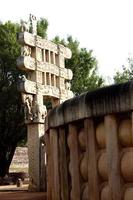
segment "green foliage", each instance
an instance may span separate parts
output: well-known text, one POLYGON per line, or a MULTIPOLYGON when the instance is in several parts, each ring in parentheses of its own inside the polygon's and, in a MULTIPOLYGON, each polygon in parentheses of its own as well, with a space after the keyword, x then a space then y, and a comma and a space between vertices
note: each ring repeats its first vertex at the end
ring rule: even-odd
POLYGON ((14 24, 9 21, 4 24, 0 23, 0 139, 0 176, 4 176, 8 171, 9 166, 14 152, 17 145, 18 141, 26 137, 26 133, 24 124, 22 108, 21 99, 19 92, 17 90, 17 80, 20 73, 17 68, 16 65, 16 60, 20 53, 20 47, 17 42, 16 39, 17 32, 18 32, 20 28, 18 24, 14 24))
POLYGON ((72 70, 73 72, 73 78, 71 82, 72 86, 72 91, 76 94, 80 94, 86 91, 89 91, 97 88, 102 86, 103 84, 103 78, 98 75, 97 70, 97 62, 96 58, 92 55, 93 53, 93 51, 87 51, 87 49, 79 47, 79 43, 77 40, 73 40, 73 39, 70 35, 67 39, 67 41, 63 40, 65 39, 61 40, 58 36, 56 36, 53 41, 58 44, 59 43, 60 43, 66 46, 71 49, 72 53, 72 58, 67 60, 66 61, 66 68, 68 68, 72 70))
POLYGON ((117 83, 121 83, 131 80, 133 80, 133 59, 132 58, 128 58, 128 66, 127 67, 123 66, 122 67, 122 72, 118 71, 116 73, 113 78, 114 78, 114 82, 117 83))
POLYGON ((37 23, 37 31, 38 35, 42 37, 43 38, 47 38, 47 33, 48 23, 47 19, 41 18, 40 19, 37 23))

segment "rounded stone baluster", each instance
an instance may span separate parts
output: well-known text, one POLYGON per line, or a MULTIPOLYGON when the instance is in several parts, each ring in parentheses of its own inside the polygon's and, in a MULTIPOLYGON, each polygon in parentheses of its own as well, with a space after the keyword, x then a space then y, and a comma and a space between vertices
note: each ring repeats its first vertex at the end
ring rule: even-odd
POLYGON ((83 151, 84 150, 86 149, 86 136, 84 130, 85 129, 81 129, 79 132, 78 138, 80 147, 83 151))
POLYGON ((127 119, 128 120, 124 120, 120 123, 119 128, 119 137, 120 143, 124 146, 128 147, 133 145, 133 141, 132 130, 131 131, 132 127, 131 120, 127 119))
POLYGON ((86 182, 88 179, 88 168, 87 161, 88 163, 87 158, 87 156, 85 152, 84 155, 82 159, 81 158, 80 167, 80 172, 82 177, 86 182))
POLYGON ((109 187, 110 186, 106 185, 102 188, 101 193, 101 200, 108 200, 109 198, 109 187))
POLYGON ((86 182, 84 185, 82 196, 82 200, 89 200, 88 193, 88 184, 86 182))
POLYGON ((127 188, 126 191, 125 189, 124 200, 132 200, 133 198, 133 186, 132 188, 127 188))
POLYGON ((105 148, 106 146, 106 136, 104 124, 103 122, 99 124, 96 129, 96 137, 98 145, 100 148, 105 148))
POLYGON ((102 179, 102 180, 107 181, 108 180, 108 176, 107 163, 107 155, 105 152, 101 154, 98 161, 98 170, 100 175, 102 179))
POLYGON ((125 181, 129 182, 133 182, 133 151, 128 151, 130 152, 125 152, 122 157, 121 162, 121 172, 123 177, 125 181))

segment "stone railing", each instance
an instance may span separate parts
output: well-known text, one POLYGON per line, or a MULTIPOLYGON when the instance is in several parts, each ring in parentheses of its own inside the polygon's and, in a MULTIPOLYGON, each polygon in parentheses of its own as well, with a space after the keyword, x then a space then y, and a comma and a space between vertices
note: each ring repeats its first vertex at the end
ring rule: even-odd
POLYGON ((66 101, 52 110, 48 115, 46 119, 46 131, 47 161, 47 192, 48 200, 82 200, 121 200, 119 199, 129 200, 133 199, 133 112, 132 114, 133 106, 133 82, 128 82, 128 83, 106 87, 107 88, 102 88, 95 91, 82 94, 82 95, 66 101))

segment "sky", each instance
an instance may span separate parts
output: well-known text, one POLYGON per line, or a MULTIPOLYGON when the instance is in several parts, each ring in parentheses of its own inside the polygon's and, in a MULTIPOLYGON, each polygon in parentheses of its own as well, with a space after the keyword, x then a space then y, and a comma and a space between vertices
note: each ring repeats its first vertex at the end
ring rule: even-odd
POLYGON ((67 38, 68 35, 71 35, 80 42, 80 47, 84 47, 89 50, 93 50, 94 55, 98 61, 99 73, 106 77, 111 77, 118 70, 120 70, 122 65, 127 65, 127 59, 129 56, 133 56, 133 0, 67 0, 39 0, 35 1, 31 0, 24 0, 20 1, 16 0, 2 0, 0 7, 0 21, 6 22, 4 21, 10 20, 14 22, 18 22, 22 19, 27 21, 30 13, 34 14, 38 19, 41 17, 47 18, 49 23, 48 34, 48 39, 51 39, 58 35, 63 38, 67 38))

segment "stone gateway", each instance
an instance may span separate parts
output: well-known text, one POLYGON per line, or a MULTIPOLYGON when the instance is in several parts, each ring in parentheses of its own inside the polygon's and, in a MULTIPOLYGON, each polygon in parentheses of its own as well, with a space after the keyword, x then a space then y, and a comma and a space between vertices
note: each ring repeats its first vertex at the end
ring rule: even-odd
POLYGON ((67 99, 73 97, 73 93, 70 89, 70 82, 73 75, 71 70, 65 68, 65 58, 71 58, 71 51, 67 48, 62 45, 57 45, 52 42, 42 38, 37 35, 37 20, 35 16, 31 15, 30 16, 29 22, 23 22, 22 25, 21 32, 18 36, 18 41, 21 45, 21 54, 17 61, 18 68, 26 72, 26 76, 24 75, 20 78, 19 85, 19 89, 22 94, 22 100, 24 105, 25 119, 25 123, 27 124, 28 136, 29 167, 29 175, 30 179, 29 190, 32 191, 40 191, 40 150, 40 139, 42 135, 44 135, 45 130, 44 129, 45 118, 47 114, 47 110, 46 106, 44 102, 50 101, 52 105, 52 108, 61 103, 67 99), (28 31, 31 30, 31 32, 28 31))

